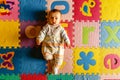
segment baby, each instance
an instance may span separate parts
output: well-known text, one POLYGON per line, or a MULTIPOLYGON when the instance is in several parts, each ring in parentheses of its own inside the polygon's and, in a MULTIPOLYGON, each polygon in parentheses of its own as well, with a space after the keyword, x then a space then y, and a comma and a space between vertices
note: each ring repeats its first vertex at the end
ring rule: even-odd
POLYGON ((62 64, 64 56, 64 42, 68 48, 69 46, 70 48, 70 41, 68 36, 66 32, 62 26, 60 24, 61 19, 62 15, 60 11, 61 10, 54 9, 49 12, 47 17, 48 21, 48 22, 43 28, 40 32, 36 39, 37 46, 38 45, 40 45, 41 43, 42 47, 42 51, 43 57, 47 60, 48 64, 48 69, 47 73, 58 74, 58 71, 60 67, 62 64))

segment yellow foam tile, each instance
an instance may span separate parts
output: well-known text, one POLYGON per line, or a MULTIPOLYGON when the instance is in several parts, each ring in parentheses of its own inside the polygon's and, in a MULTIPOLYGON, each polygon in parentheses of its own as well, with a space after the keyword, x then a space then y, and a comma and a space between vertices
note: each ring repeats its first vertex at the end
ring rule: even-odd
POLYGON ((101 48, 100 52, 101 54, 101 60, 100 58, 101 62, 101 64, 100 62, 101 66, 100 74, 118 74, 120 71, 120 48, 101 48))
POLYGON ((20 37, 19 33, 20 29, 19 31, 19 25, 20 27, 19 21, 12 21, 14 20, 10 21, 4 21, 0 20, 0 37, 1 35, 0 42, 0 47, 5 47, 3 48, 10 47, 20 47, 19 43, 20 43, 19 37, 20 37))
POLYGON ((100 66, 99 62, 100 63, 99 55, 100 57, 99 52, 100 51, 99 48, 81 48, 77 47, 73 49, 74 53, 73 51, 73 63, 74 61, 73 66, 73 70, 74 74, 79 74, 84 73, 85 74, 89 73, 90 74, 94 73, 95 74, 99 73, 100 66), (80 60, 84 61, 83 62, 82 66, 81 64, 80 66, 77 62, 80 60), (93 60, 96 62, 94 63, 96 64, 92 65, 88 62, 92 62, 90 61, 93 60), (89 68, 87 69, 86 70, 84 66, 86 65, 89 64, 89 68), (83 54, 86 55, 81 57, 80 54, 83 53, 82 56, 83 54), (92 55, 89 54, 91 51, 92 55), (88 58, 89 55, 89 60, 88 58))
POLYGON ((100 4, 101 9, 100 14, 101 12, 101 16, 100 17, 102 21, 104 20, 108 21, 109 19, 110 21, 117 20, 117 21, 120 20, 120 13, 119 15, 120 11, 120 1, 118 0, 100 0, 101 2, 101 6, 100 4))

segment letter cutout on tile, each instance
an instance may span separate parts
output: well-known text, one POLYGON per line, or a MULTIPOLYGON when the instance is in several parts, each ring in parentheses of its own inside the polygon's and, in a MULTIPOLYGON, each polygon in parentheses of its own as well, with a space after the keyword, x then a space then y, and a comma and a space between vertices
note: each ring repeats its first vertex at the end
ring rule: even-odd
POLYGON ((84 44, 88 44, 89 37, 89 33, 94 31, 96 29, 93 27, 83 27, 83 32, 82 36, 83 38, 82 43, 84 44))
POLYGON ((64 9, 60 11, 62 12, 60 13, 64 14, 68 13, 69 9, 69 5, 67 1, 54 1, 51 5, 51 9, 53 9, 59 5, 62 6, 66 7, 64 9))
POLYGON ((120 26, 118 26, 113 29, 112 30, 110 26, 105 26, 105 28, 109 35, 107 39, 106 38, 105 43, 108 43, 113 40, 117 43, 119 43, 120 41, 116 34, 117 34, 118 30, 119 32, 120 26))
POLYGON ((9 70, 14 70, 14 65, 12 63, 12 59, 14 55, 14 52, 7 52, 7 54, 0 54, 0 56, 3 61, 0 65, 0 68, 7 68, 9 70))
POLYGON ((119 67, 120 63, 120 59, 118 55, 114 54, 108 54, 110 55, 106 55, 104 59, 104 65, 107 69, 111 69, 109 68, 114 69, 115 69, 119 67), (109 61, 110 59, 110 63, 108 63, 109 61))

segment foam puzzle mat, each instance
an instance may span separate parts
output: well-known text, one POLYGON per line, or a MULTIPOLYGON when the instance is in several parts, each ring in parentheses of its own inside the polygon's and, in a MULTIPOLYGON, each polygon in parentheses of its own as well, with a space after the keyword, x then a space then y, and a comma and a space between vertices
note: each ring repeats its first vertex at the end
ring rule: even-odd
POLYGON ((0 0, 0 80, 120 80, 120 1, 118 0, 0 0), (38 33, 46 23, 46 11, 49 10, 54 9, 56 8, 61 10, 62 16, 61 24, 62 26, 66 31, 70 39, 71 44, 72 48, 69 48, 65 47, 64 60, 62 66, 60 67, 59 74, 57 75, 50 74, 46 74, 47 66, 47 62, 43 57, 43 56, 41 52, 41 46, 37 47, 36 48, 36 44, 35 39, 38 33), (25 31, 29 30, 29 32, 28 33, 25 31), (28 29, 30 28, 31 30, 28 29))

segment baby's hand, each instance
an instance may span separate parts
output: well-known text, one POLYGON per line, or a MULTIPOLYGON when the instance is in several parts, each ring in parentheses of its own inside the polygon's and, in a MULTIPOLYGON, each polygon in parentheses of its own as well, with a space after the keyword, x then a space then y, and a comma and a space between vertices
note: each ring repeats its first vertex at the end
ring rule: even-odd
POLYGON ((70 44, 66 44, 66 45, 68 48, 72 48, 70 44))
POLYGON ((41 43, 36 37, 36 45, 40 45, 41 43))
POLYGON ((35 45, 36 48, 39 48, 40 45, 35 45))

